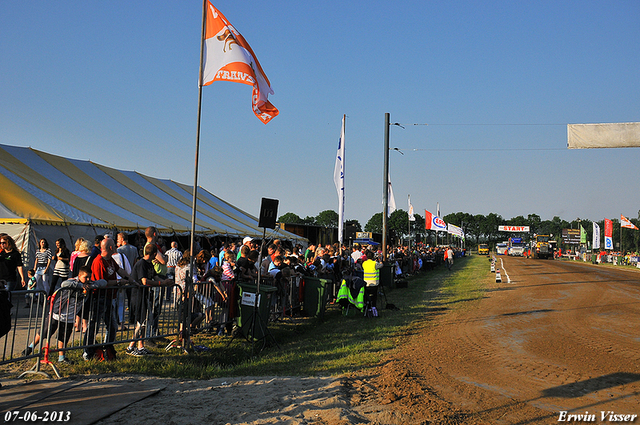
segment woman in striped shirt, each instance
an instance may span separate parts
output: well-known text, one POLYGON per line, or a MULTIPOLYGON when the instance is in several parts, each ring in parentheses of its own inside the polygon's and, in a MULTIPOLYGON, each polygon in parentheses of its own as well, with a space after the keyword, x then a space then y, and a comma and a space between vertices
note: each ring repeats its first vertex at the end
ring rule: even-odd
POLYGON ((39 248, 35 254, 36 286, 36 290, 42 290, 49 294, 50 286, 50 278, 48 274, 49 267, 52 259, 52 254, 47 240, 43 238, 39 240, 39 248))

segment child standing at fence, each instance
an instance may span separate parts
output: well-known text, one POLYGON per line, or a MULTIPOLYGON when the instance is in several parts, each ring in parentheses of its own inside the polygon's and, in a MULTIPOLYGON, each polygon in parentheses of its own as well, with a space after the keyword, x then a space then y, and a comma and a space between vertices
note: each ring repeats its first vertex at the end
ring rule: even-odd
MULTIPOLYGON (((36 291, 37 281, 36 274, 35 270, 32 269, 27 271, 28 275, 27 290, 30 291, 36 291)), ((29 308, 31 303, 32 303, 34 298, 38 299, 37 298, 37 294, 31 294, 27 293, 25 296, 25 301, 26 303, 25 308, 29 308)))
POLYGON ((216 289, 215 299, 218 305, 221 306, 221 314, 219 320, 219 325, 216 333, 220 336, 225 335, 225 331, 230 333, 229 312, 229 297, 233 289, 233 283, 236 277, 235 274, 235 255, 232 251, 227 251, 224 256, 224 260, 222 266, 222 274, 220 284, 216 289))
MULTIPOLYGON (((71 362, 67 359, 63 350, 68 344, 70 338, 73 332, 76 314, 82 305, 83 295, 82 290, 90 286, 91 270, 89 266, 84 266, 80 268, 78 277, 66 280, 61 284, 53 303, 53 308, 51 312, 51 319, 48 330, 48 342, 57 331, 58 362, 70 364, 71 362)), ((23 354, 28 355, 32 352, 34 347, 39 343, 41 336, 37 333, 34 342, 30 344, 23 354)))

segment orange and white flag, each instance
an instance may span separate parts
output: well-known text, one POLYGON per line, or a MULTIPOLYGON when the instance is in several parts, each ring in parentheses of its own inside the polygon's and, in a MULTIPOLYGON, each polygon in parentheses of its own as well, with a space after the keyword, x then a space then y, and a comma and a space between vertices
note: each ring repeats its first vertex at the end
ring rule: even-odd
POLYGON ((621 227, 624 228, 628 228, 638 230, 638 226, 637 228, 629 219, 628 220, 625 216, 621 215, 621 227))
POLYGON ((268 95, 274 93, 267 78, 251 48, 243 37, 215 7, 208 0, 207 5, 204 56, 203 85, 208 85, 215 81, 228 81, 246 84, 253 86, 252 101, 252 108, 256 116, 265 124, 280 113, 268 100, 268 95))

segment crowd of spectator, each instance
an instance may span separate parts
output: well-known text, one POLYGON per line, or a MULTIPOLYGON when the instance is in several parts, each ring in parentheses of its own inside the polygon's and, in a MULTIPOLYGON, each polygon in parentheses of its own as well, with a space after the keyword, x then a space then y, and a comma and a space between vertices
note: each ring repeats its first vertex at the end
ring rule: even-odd
MULTIPOLYGON (((202 321, 209 326, 216 325, 215 331, 220 335, 229 335, 232 331, 238 293, 237 283, 256 283, 259 276, 261 283, 276 287, 276 299, 284 299, 295 285, 298 291, 303 276, 321 277, 335 283, 328 294, 334 297, 344 274, 363 275, 363 263, 369 260, 380 261, 382 254, 378 245, 302 245, 276 239, 263 242, 250 237, 223 243, 220 248, 204 249, 197 245, 193 264, 190 250, 179 250, 177 241, 171 241, 168 249, 153 226, 145 230, 144 239, 138 237, 136 246, 129 244, 129 237, 123 233, 98 235, 92 242, 78 237, 71 252, 62 238, 56 240, 54 249, 45 238, 39 240, 32 267, 24 267, 14 241, 9 235, 1 234, 0 279, 6 281, 8 290, 26 289, 50 297, 61 288, 82 292, 84 299, 69 311, 70 296, 60 297, 54 323, 48 324, 51 336, 58 330, 59 362, 67 361, 63 353, 73 327, 82 333, 85 360, 96 358, 110 360, 116 358, 114 344, 116 332, 127 330, 127 324, 133 327, 133 340, 125 350, 126 354, 137 356, 150 355, 144 343, 153 343, 153 337, 158 334, 158 319, 164 300, 173 298, 182 309, 189 289, 193 289, 190 323, 194 331, 202 321), (96 335, 100 325, 105 329, 103 340, 96 343, 96 335), (161 288, 175 283, 175 291, 169 292, 161 288), (67 303, 65 314, 61 313, 60 302, 67 303), (125 316, 125 306, 129 306, 129 321, 125 316), (219 309, 219 316, 213 317, 214 306, 219 309)), ((411 248, 403 246, 388 249, 388 259, 396 275, 408 275, 431 269, 446 262, 450 268, 454 258, 465 254, 463 249, 418 245, 411 248)), ((28 292, 26 302, 33 303, 38 299, 28 292)), ((38 340, 38 336, 27 350, 27 355, 38 340)))

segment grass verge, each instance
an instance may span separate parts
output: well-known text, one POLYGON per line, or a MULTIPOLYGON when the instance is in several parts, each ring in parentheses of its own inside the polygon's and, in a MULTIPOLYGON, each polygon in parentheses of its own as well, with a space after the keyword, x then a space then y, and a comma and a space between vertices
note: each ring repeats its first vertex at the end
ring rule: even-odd
POLYGON ((187 379, 205 379, 234 376, 327 376, 357 371, 378 364, 384 354, 401 343, 403 336, 419 322, 430 322, 451 309, 468 308, 481 299, 492 276, 489 272, 486 257, 475 256, 457 260, 451 273, 443 265, 436 270, 410 277, 408 288, 387 291, 387 302, 392 303, 401 310, 383 310, 378 318, 366 318, 361 315, 344 316, 338 305, 329 305, 322 321, 311 318, 296 318, 268 324, 278 347, 272 344, 257 356, 252 356, 252 344, 239 337, 230 342, 229 338, 200 334, 194 336, 194 344, 209 347, 207 351, 185 355, 176 350, 152 349, 154 356, 135 358, 124 354, 124 345, 117 346, 119 357, 115 362, 82 362, 79 350, 68 354, 75 364, 60 367, 63 375, 94 374, 136 374, 187 379))

